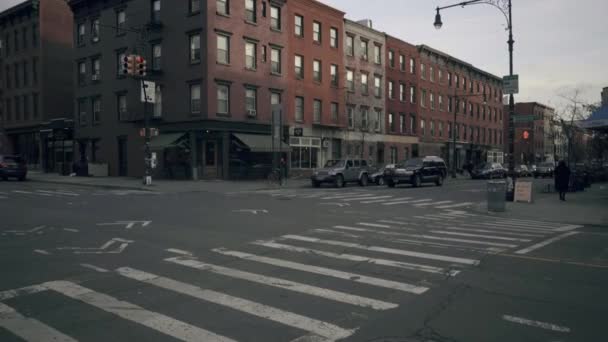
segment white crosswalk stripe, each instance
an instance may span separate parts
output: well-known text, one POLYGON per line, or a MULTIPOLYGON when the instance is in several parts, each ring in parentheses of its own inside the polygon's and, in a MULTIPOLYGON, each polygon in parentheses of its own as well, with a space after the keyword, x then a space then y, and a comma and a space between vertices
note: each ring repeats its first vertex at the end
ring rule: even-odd
POLYGON ((538 234, 522 233, 507 231, 490 230, 484 229, 478 229, 468 228, 452 227, 447 226, 442 228, 444 229, 462 231, 469 232, 490 233, 497 233, 503 235, 521 236, 524 237, 542 237, 545 235, 541 234, 538 234))
POLYGON ((183 341, 198 341, 237 342, 231 339, 211 332, 172 318, 156 312, 149 311, 137 305, 124 301, 122 301, 108 295, 100 293, 71 282, 65 281, 53 281, 42 284, 47 288, 69 297, 80 301, 116 315, 123 318, 145 326, 158 331, 164 334, 183 341))
POLYGON ((58 342, 76 342, 76 340, 35 319, 31 318, 25 317, 8 305, 0 303, 0 326, 26 341, 37 342, 51 341, 58 342))
POLYGON ((420 203, 425 202, 432 201, 432 199, 419 199, 421 200, 404 201, 386 202, 381 204, 384 205, 389 206, 401 204, 409 204, 420 203))
POLYGON ((440 234, 453 235, 457 236, 472 237, 486 238, 490 239, 499 240, 511 241, 520 242, 529 242, 533 240, 528 239, 514 238, 506 237, 502 237, 490 235, 477 234, 463 233, 444 231, 432 230, 431 233, 440 234))
POLYGON ((439 209, 443 209, 454 208, 463 207, 473 205, 473 203, 471 202, 462 202, 464 203, 459 203, 455 204, 438 206, 437 208, 439 209))
POLYGON ((225 255, 233 256, 238 258, 267 264, 275 266, 297 270, 342 279, 374 286, 387 288, 415 294, 421 294, 427 291, 429 287, 420 286, 388 280, 342 271, 316 266, 307 265, 295 262, 260 256, 248 253, 228 250, 223 248, 217 248, 212 251, 225 255))
POLYGON ((408 235, 415 238, 419 238, 433 240, 438 240, 447 241, 460 242, 472 244, 477 244, 491 246, 500 247, 513 248, 518 247, 518 245, 512 244, 499 243, 483 241, 466 239, 455 238, 441 237, 423 234, 410 234, 408 235))
POLYGON ((365 201, 360 202, 363 204, 367 204, 380 203, 390 201, 403 201, 412 199, 412 197, 403 197, 399 198, 381 199, 377 200, 365 201))
POLYGON ((117 269, 118 273, 126 277, 169 290, 209 302, 224 306, 252 315, 280 323, 285 325, 304 330, 329 339, 334 340, 345 338, 351 335, 355 331, 341 328, 335 325, 255 302, 226 294, 212 290, 202 288, 157 275, 126 267, 117 269))
POLYGON ((370 200, 385 199, 393 197, 394 196, 370 196, 372 197, 367 196, 369 197, 356 198, 352 198, 342 199, 342 201, 355 201, 370 200))
POLYGON ((442 201, 426 203, 414 204, 415 207, 422 207, 429 206, 440 205, 444 205, 450 203, 452 203, 452 201, 448 200, 446 201, 442 201))

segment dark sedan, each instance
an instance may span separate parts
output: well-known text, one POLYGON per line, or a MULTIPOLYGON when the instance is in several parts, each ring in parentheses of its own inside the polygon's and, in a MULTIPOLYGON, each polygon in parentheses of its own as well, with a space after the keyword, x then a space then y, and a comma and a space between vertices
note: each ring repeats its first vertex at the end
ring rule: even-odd
POLYGON ((18 179, 20 181, 25 181, 27 174, 27 168, 25 160, 19 156, 5 155, 6 156, 0 155, 0 178, 6 181, 11 177, 18 179))
POLYGON ((555 167, 554 163, 550 162, 547 162, 539 164, 534 172, 534 176, 535 178, 542 177, 542 178, 549 177, 553 177, 554 173, 555 167))
POLYGON ((507 174, 507 170, 499 163, 484 163, 472 170, 471 175, 471 179, 477 179, 481 178, 484 179, 501 178, 505 178, 507 174))

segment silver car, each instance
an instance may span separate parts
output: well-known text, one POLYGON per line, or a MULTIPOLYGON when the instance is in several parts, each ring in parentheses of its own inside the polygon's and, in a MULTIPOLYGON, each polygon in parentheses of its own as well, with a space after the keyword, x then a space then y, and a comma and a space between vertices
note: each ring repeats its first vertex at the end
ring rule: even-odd
POLYGON ((337 187, 344 187, 347 183, 356 182, 365 187, 368 184, 370 171, 369 166, 366 160, 356 159, 341 159, 339 160, 331 160, 327 161, 324 167, 314 171, 311 177, 311 183, 313 187, 318 187, 324 183, 330 183, 337 187))

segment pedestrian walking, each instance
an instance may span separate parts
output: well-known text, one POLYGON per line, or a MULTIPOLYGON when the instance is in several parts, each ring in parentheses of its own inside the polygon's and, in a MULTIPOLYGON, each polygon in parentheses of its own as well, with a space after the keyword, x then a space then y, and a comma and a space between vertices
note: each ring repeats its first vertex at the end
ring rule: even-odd
POLYGON ((558 165, 558 166, 555 170, 555 184, 556 188, 559 193, 560 200, 565 201, 566 192, 568 191, 570 176, 571 172, 569 168, 567 167, 565 161, 561 160, 558 165))

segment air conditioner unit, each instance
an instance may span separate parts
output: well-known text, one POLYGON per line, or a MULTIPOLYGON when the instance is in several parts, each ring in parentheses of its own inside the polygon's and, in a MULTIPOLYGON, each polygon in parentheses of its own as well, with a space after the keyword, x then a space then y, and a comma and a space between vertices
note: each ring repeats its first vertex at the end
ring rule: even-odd
POLYGON ((93 43, 94 42, 98 42, 99 41, 99 37, 95 36, 92 38, 93 43))
POLYGON ((255 110, 247 110, 247 116, 250 117, 256 117, 257 113, 257 111, 255 110))
POLYGON ((93 74, 92 77, 92 81, 99 81, 100 79, 100 75, 98 74, 93 74))

